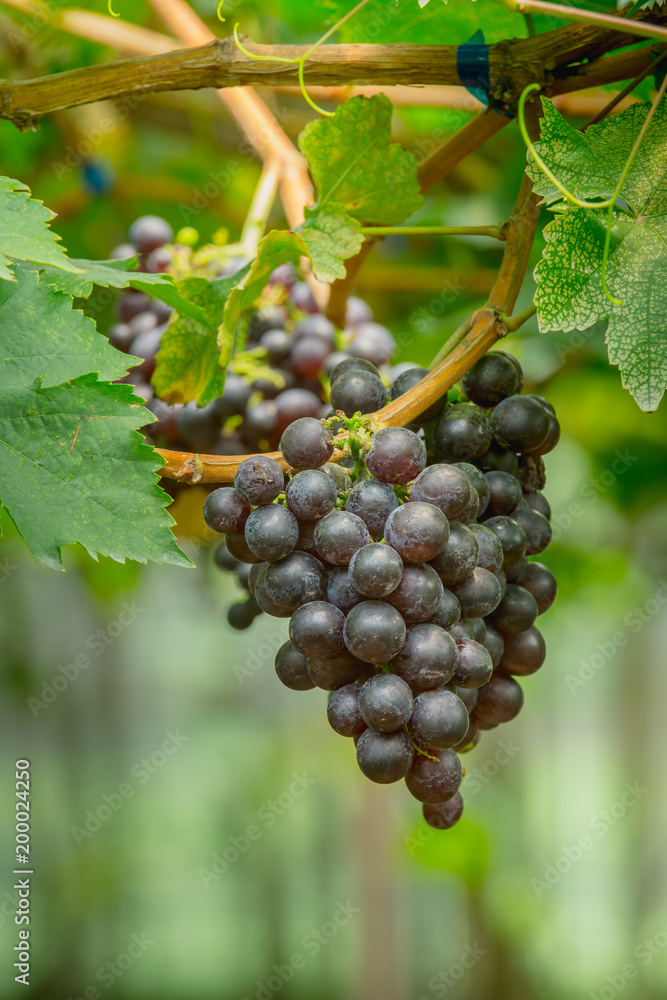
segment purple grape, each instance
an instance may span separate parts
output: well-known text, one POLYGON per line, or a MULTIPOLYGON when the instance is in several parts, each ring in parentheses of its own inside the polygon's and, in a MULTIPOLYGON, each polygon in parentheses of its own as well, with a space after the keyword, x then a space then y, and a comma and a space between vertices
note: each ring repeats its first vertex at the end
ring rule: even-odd
POLYGON ((390 514, 385 524, 385 534, 386 542, 399 553, 403 560, 413 563, 427 562, 437 557, 445 548, 449 535, 449 522, 440 509, 429 503, 417 502, 408 502, 399 507, 390 514))
POLYGON ((412 714, 413 706, 413 698, 409 685, 401 678, 391 673, 381 673, 374 676, 365 682, 361 689, 359 699, 359 710, 365 722, 373 729, 380 732, 393 732, 408 722, 412 714))
POLYGON ((388 661, 396 655, 404 644, 406 632, 405 623, 399 612, 387 604, 377 601, 363 601, 352 608, 345 619, 344 634, 345 643, 349 651, 359 659, 369 663, 379 663, 388 661))
POLYGON ((464 638, 461 642, 457 642, 458 652, 458 660, 456 669, 452 678, 455 684, 464 688, 479 688, 489 680, 493 670, 493 666, 490 653, 482 644, 471 638, 464 638))
POLYGON ((441 749, 455 747, 466 735, 469 723, 468 711, 459 697, 453 692, 444 687, 436 690, 428 690, 421 693, 415 698, 410 728, 415 741, 425 747, 441 749))
POLYGON ((364 597, 357 589, 347 567, 335 567, 329 575, 327 590, 327 600, 346 614, 356 605, 363 601, 364 597))
POLYGON ((366 464, 370 473, 382 482, 400 484, 405 484, 416 478, 426 465, 426 448, 424 443, 414 432, 402 427, 388 427, 380 430, 374 437, 372 447, 366 458, 366 464))
POLYGON ((413 751, 409 738, 406 733, 400 730, 392 733, 381 733, 368 728, 360 736, 357 743, 357 762, 363 774, 373 782, 385 784, 395 782, 406 776, 413 759, 413 751))
POLYGON ((456 795, 462 780, 462 766, 457 754, 450 748, 434 748, 428 757, 423 754, 414 754, 414 761, 406 778, 406 785, 410 793, 420 802, 430 804, 445 803, 456 795))
MULTIPOLYGON (((478 543, 474 533, 476 526, 471 529, 456 521, 451 521, 450 526, 450 532, 445 548, 431 563, 445 586, 450 586, 460 582, 470 575, 477 564, 479 549, 478 543)), ((502 551, 498 542, 498 547, 500 551, 500 565, 502 565, 502 551)), ((496 542, 495 537, 489 532, 496 542)))
POLYGON ((337 494, 335 485, 330 477, 324 471, 317 469, 301 471, 289 481, 286 491, 286 501, 291 512, 302 521, 317 521, 331 512, 335 505, 337 494))
POLYGON ((426 621, 435 614, 443 592, 443 586, 435 570, 429 565, 419 565, 409 564, 404 567, 403 577, 397 588, 384 599, 389 604, 398 611, 408 625, 426 621))
POLYGON ((204 504, 203 513, 204 519, 209 528, 215 531, 223 533, 240 533, 244 531, 246 521, 251 512, 251 507, 230 487, 223 487, 214 490, 208 495, 204 504))
POLYGON ((327 584, 326 571, 318 559, 304 552, 294 551, 282 559, 273 563, 268 567, 264 576, 264 586, 269 597, 283 607, 293 610, 309 602, 326 600, 327 584))
POLYGON ((333 691, 353 683, 363 671, 365 665, 345 650, 330 657, 308 657, 307 662, 308 675, 316 686, 325 690, 333 691))
POLYGON ((536 601, 538 608, 538 615, 542 614, 551 607, 555 599, 557 592, 556 580, 552 572, 543 564, 536 562, 530 562, 520 585, 532 594, 536 601))
POLYGON ((321 557, 331 564, 342 566, 347 565, 356 551, 370 542, 370 535, 363 521, 354 514, 344 511, 333 511, 317 523, 314 534, 315 545, 321 557))
POLYGON ((479 619, 493 612, 499 604, 502 597, 500 583, 493 573, 478 566, 470 576, 460 583, 453 586, 452 591, 459 601, 461 608, 461 613, 465 618, 479 619))
POLYGON ((433 504, 440 509, 447 518, 454 518, 463 512, 470 502, 472 494, 470 481, 463 471, 450 465, 442 464, 436 464, 425 469, 417 478, 413 484, 411 496, 413 501, 421 501, 433 504))
POLYGON ((345 617, 341 611, 332 604, 322 601, 315 601, 303 605, 295 610, 291 618, 289 628, 290 639, 297 650, 309 657, 330 657, 343 650, 345 644, 343 636, 343 627, 345 623, 345 617))
POLYGON ((327 718, 333 730, 340 735, 350 738, 360 735, 367 728, 359 710, 359 694, 361 689, 359 685, 351 683, 334 690, 329 699, 327 709, 327 718))
POLYGON ((452 828, 459 820, 463 811, 463 799, 458 791, 451 799, 443 803, 437 804, 423 804, 423 815, 426 822, 435 829, 440 830, 444 830, 452 828))
POLYGON ((366 525, 371 536, 375 538, 383 536, 386 521, 390 513, 398 507, 398 500, 391 486, 376 479, 367 479, 357 482, 351 489, 346 501, 345 509, 361 518, 366 525))
POLYGON ((265 455, 257 455, 247 459, 239 465, 234 478, 234 488, 240 497, 253 506, 258 506, 272 503, 283 490, 284 482, 283 470, 275 460, 265 455))
POLYGON ((308 674, 306 666, 306 657, 295 649, 289 639, 279 649, 275 658, 275 670, 278 677, 285 686, 293 690, 299 691, 313 689, 315 686, 308 674))
POLYGON ((358 590, 366 597, 378 599, 386 596, 398 586, 403 574, 403 563, 399 554, 388 545, 377 543, 371 543, 356 551, 349 564, 349 572, 358 590))
POLYGON ((437 625, 430 623, 423 623, 408 627, 404 645, 391 662, 392 670, 407 682, 414 692, 440 687, 448 682, 452 677, 458 661, 457 647, 451 635, 437 625))
POLYGON ((280 440, 280 449, 287 463, 293 468, 299 470, 318 469, 329 461, 333 453, 332 434, 322 425, 321 421, 311 417, 303 417, 293 422, 285 429, 280 440))

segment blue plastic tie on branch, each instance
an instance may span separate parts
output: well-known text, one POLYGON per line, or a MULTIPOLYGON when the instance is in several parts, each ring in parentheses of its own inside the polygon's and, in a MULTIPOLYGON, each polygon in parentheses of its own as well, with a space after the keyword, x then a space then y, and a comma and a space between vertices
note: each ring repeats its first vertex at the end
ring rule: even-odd
MULTIPOLYGON (((457 48, 457 71, 461 84, 484 105, 489 105, 490 92, 491 88, 489 60, 489 45, 484 43, 484 35, 482 30, 478 29, 470 39, 457 48)), ((503 113, 509 117, 514 117, 513 113, 505 109, 503 113)))
POLYGON ((470 93, 484 104, 488 104, 490 87, 489 58, 489 46, 484 43, 484 36, 482 30, 478 29, 468 41, 457 48, 457 72, 461 83, 470 93))

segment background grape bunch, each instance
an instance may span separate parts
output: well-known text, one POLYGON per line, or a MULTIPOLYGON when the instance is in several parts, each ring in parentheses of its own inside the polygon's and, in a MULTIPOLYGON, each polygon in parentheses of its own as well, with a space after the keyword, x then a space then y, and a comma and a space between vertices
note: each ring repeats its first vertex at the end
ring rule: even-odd
MULTIPOLYGON (((410 793, 422 803, 425 820, 438 830, 454 826, 462 812, 460 755, 474 748, 482 733, 516 717, 523 704, 523 692, 516 678, 534 673, 545 660, 545 643, 534 622, 556 599, 556 582, 550 570, 532 558, 545 550, 551 537, 549 504, 541 491, 545 482, 543 456, 557 444, 561 430, 551 404, 541 396, 521 395, 523 376, 518 361, 506 352, 490 351, 463 377, 460 389, 431 407, 412 428, 388 427, 377 430, 358 408, 374 410, 382 381, 367 359, 344 358, 331 371, 331 400, 337 414, 324 421, 305 415, 285 428, 279 446, 291 471, 287 476, 269 455, 256 455, 240 463, 233 486, 212 490, 204 505, 207 526, 226 535, 225 552, 244 564, 254 610, 289 619, 289 639, 277 652, 275 665, 278 678, 293 691, 318 687, 330 692, 326 716, 334 731, 355 741, 358 767, 372 782, 389 783, 404 779, 410 793)), ((421 380, 425 370, 414 367, 401 371, 390 386, 393 399, 421 380)))
MULTIPOLYGON (((112 345, 144 360, 124 379, 132 385, 158 419, 144 430, 158 444, 216 454, 234 455, 275 450, 285 428, 298 417, 323 417, 332 413, 328 400, 329 376, 334 366, 347 357, 363 358, 377 369, 386 368, 396 348, 392 332, 374 321, 369 305, 355 296, 348 299, 345 330, 339 331, 319 310, 308 284, 300 279, 290 263, 274 270, 250 318, 243 350, 236 355, 227 374, 223 395, 205 406, 165 402, 156 395, 151 383, 157 353, 172 312, 170 307, 140 291, 128 288, 116 302, 117 321, 107 332, 112 345)), ((150 273, 199 274, 214 278, 235 272, 248 262, 241 257, 225 261, 218 246, 208 244, 195 251, 179 242, 167 221, 153 215, 138 218, 130 228, 129 241, 114 248, 111 257, 117 259, 139 255, 139 269, 150 273)), ((193 231, 185 234, 192 239, 198 235, 193 231)), ((386 392, 379 405, 386 401, 386 392)))

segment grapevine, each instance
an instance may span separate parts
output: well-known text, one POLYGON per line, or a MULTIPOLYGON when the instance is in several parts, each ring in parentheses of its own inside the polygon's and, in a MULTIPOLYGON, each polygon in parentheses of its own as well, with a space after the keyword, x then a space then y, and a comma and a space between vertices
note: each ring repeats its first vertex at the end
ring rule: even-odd
MULTIPOLYGON (((112 558, 191 565, 171 530, 170 502, 195 485, 205 488, 203 515, 217 568, 234 575, 244 596, 224 609, 231 628, 245 632, 262 613, 283 620, 289 636, 274 657, 277 678, 293 691, 325 690, 327 720, 335 733, 353 741, 361 774, 380 785, 404 781, 431 828, 449 830, 463 815, 461 756, 473 750, 483 733, 513 720, 524 705, 523 681, 545 663, 546 646, 536 621, 556 599, 556 576, 539 560, 552 538, 544 458, 559 443, 560 423, 547 397, 524 390, 522 365, 498 343, 536 315, 541 333, 578 331, 606 322, 609 359, 643 411, 655 411, 667 385, 664 284, 667 207, 664 186, 667 122, 664 69, 667 11, 663 6, 614 14, 532 0, 507 0, 508 37, 488 44, 361 43, 330 40, 368 13, 368 0, 336 11, 313 45, 261 45, 240 35, 237 25, 221 40, 185 0, 150 0, 169 35, 128 23, 108 4, 109 18, 69 9, 55 18, 56 29, 99 43, 111 37, 121 57, 42 76, 2 80, 1 117, 23 130, 35 128, 40 117, 106 99, 212 87, 261 165, 235 240, 221 227, 202 240, 193 218, 211 207, 193 210, 180 229, 159 215, 141 214, 106 261, 73 258, 59 241, 50 211, 17 179, 0 177, 0 307, 4 358, 0 373, 0 502, 40 564, 60 569, 62 547, 75 543, 112 558), (362 268, 384 239, 493 243, 498 268, 479 301, 442 336, 430 368, 397 356, 397 339, 355 290, 362 268), (425 224, 425 196, 502 131, 521 134, 527 153, 510 216, 425 224), (395 85, 466 88, 476 111, 459 130, 441 138, 420 161, 394 137, 395 85), (307 122, 296 140, 254 87, 298 88, 307 122), (622 92, 603 97, 583 129, 575 129, 556 101, 578 91, 623 82, 622 92), (118 289, 114 321, 104 328, 80 308, 95 287, 118 289), (568 18, 576 23, 509 39, 516 12, 568 18), (389 93, 347 91, 372 85, 389 93), (51 518, 34 514, 46 502, 51 518), (543 247, 534 240, 543 223, 543 247)), ((29 0, 8 4, 20 16, 30 15, 29 0)), ((222 1, 211 19, 217 32, 225 21, 222 1)))

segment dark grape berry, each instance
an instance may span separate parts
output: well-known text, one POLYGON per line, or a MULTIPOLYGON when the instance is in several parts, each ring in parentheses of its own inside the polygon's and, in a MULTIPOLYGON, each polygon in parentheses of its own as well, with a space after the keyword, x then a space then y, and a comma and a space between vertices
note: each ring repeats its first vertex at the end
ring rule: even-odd
POLYGON ((238 560, 230 553, 227 547, 226 540, 223 540, 216 548, 214 554, 214 559, 217 566, 221 569, 233 571, 238 564, 238 560))
POLYGON ((445 748, 441 749, 433 748, 427 757, 423 754, 415 754, 413 763, 406 777, 406 785, 410 793, 420 802, 430 804, 431 807, 439 803, 446 803, 457 795, 462 779, 462 768, 459 756, 451 749, 445 748))
POLYGON ((391 662, 392 670, 407 682, 413 691, 417 692, 443 686, 451 679, 457 664, 458 656, 456 645, 452 637, 444 629, 433 623, 424 623, 411 626, 407 631, 404 645, 391 662))
POLYGON ((477 565, 494 573, 500 571, 503 565, 504 553, 500 538, 486 525, 473 525, 471 529, 478 546, 478 554, 477 565))
POLYGON ((432 827, 437 830, 444 830, 452 828, 459 820, 463 811, 463 799, 458 791, 452 798, 445 802, 440 804, 424 804, 423 809, 423 815, 426 822, 432 827))
POLYGON ((286 501, 289 509, 295 517, 302 521, 317 521, 331 512, 335 506, 337 495, 336 487, 330 476, 320 469, 311 469, 297 473, 290 481, 286 490, 286 501))
POLYGON ((543 405, 535 399, 528 396, 512 396, 498 403, 491 414, 491 426, 494 438, 500 446, 514 452, 523 452, 532 451, 544 443, 549 429, 549 416, 543 405))
POLYGON ((428 622, 439 626, 448 631, 460 621, 461 615, 461 608, 458 600, 452 592, 445 588, 441 595, 434 613, 429 617, 428 622))
POLYGON ((230 626, 237 630, 243 630, 249 627, 253 622, 255 615, 251 607, 249 606, 250 602, 234 603, 229 608, 227 612, 227 620, 230 626))
POLYGON ((523 508, 513 512, 512 519, 523 528, 526 538, 526 554, 529 556, 538 554, 545 550, 551 541, 552 531, 549 521, 538 511, 523 508))
POLYGON ((458 695, 444 687, 436 690, 428 690, 419 694, 415 699, 410 727, 413 738, 422 746, 432 748, 451 748, 458 744, 467 733, 469 722, 468 711, 458 695))
POLYGON ((519 504, 522 497, 521 487, 517 479, 509 473, 501 471, 488 471, 486 477, 490 491, 490 498, 485 512, 488 517, 505 516, 512 514, 519 504))
POLYGON ((479 619, 493 612, 501 601, 501 585, 493 573, 486 569, 477 567, 468 578, 452 587, 452 591, 459 601, 461 608, 461 614, 466 618, 479 619))
POLYGON ((457 666, 452 679, 456 685, 466 688, 478 688, 487 683, 493 671, 493 667, 490 653, 482 644, 471 638, 464 638, 461 642, 457 642, 458 650, 458 659, 457 666))
POLYGON ((141 254, 148 254, 173 240, 174 234, 172 228, 166 220, 158 216, 146 215, 135 220, 130 227, 129 234, 130 241, 141 254))
POLYGON ((380 663, 392 659, 399 651, 405 642, 406 626, 401 614, 394 608, 385 603, 377 601, 364 601, 354 606, 349 612, 344 624, 344 636, 345 644, 350 652, 359 659, 371 663, 380 663))
POLYGON ((527 571, 529 564, 525 556, 515 562, 503 564, 503 570, 507 583, 521 583, 527 571))
POLYGON ((383 536, 386 521, 390 513, 398 507, 398 500, 395 493, 389 485, 376 479, 366 479, 358 482, 352 487, 346 500, 345 509, 361 518, 366 525, 371 536, 377 538, 383 536))
POLYGON ((537 602, 531 593, 519 585, 513 584, 508 584, 505 595, 492 616, 493 625, 504 633, 516 633, 524 631, 532 626, 538 613, 537 602))
POLYGON ((500 660, 500 669, 504 672, 515 675, 523 676, 532 674, 542 666, 546 657, 546 646, 543 636, 534 625, 519 633, 504 635, 503 655, 500 660))
POLYGON ((291 610, 313 601, 325 601, 327 594, 327 577, 325 569, 317 558, 305 552, 293 551, 284 558, 272 563, 267 567, 264 577, 264 586, 269 597, 278 604, 291 610))
POLYGON ((475 719, 479 722, 493 726, 510 721, 517 716, 523 704, 524 696, 520 685, 512 678, 497 673, 480 689, 476 706, 474 712, 475 719))
POLYGON ((359 710, 365 722, 373 729, 380 732, 393 732, 408 722, 412 714, 413 706, 413 697, 409 686, 401 677, 388 673, 382 673, 374 676, 365 682, 361 689, 359 700, 359 710))
POLYGON ((352 738, 360 735, 367 728, 359 710, 359 694, 361 689, 359 685, 350 683, 333 691, 329 699, 327 709, 327 718, 333 730, 341 736, 352 738))
POLYGON ((505 561, 510 563, 522 558, 526 550, 526 536, 524 530, 516 521, 506 516, 499 516, 488 519, 485 523, 485 527, 493 532, 497 537, 502 547, 505 561))
POLYGON ((403 576, 397 588, 388 595, 384 600, 399 612, 406 623, 411 624, 426 621, 435 614, 443 591, 443 586, 435 570, 429 564, 423 565, 407 564, 404 568, 403 576))
POLYGON ((341 611, 332 604, 322 601, 315 601, 303 605, 295 610, 291 618, 289 628, 290 639, 297 650, 310 657, 332 656, 344 649, 343 627, 345 623, 345 617, 341 611))
POLYGON ((288 465, 297 470, 312 469, 318 469, 330 459, 333 453, 332 436, 319 420, 311 417, 303 417, 296 420, 285 429, 280 440, 280 449, 288 465))
MULTIPOLYGON (((431 563, 443 583, 447 587, 460 582, 470 575, 478 562, 479 548, 474 532, 475 528, 471 529, 456 521, 452 521, 450 525, 450 532, 445 548, 431 563)), ((499 564, 502 565, 502 552, 499 564)))
POLYGON ((534 490, 525 493, 524 498, 530 508, 536 510, 549 520, 551 519, 551 507, 546 497, 540 491, 534 490))
POLYGON ((557 593, 557 587, 556 580, 552 572, 543 564, 536 562, 530 562, 527 567, 526 572, 521 581, 521 585, 532 594, 536 601, 538 609, 538 615, 542 614, 550 608, 554 601, 557 593))
POLYGON ((493 669, 497 668, 501 662, 504 650, 506 637, 503 637, 494 627, 487 623, 485 631, 485 635, 482 643, 489 652, 491 657, 493 669))
POLYGON ((335 411, 341 411, 350 418, 355 412, 372 413, 384 406, 387 400, 387 390, 379 376, 367 371, 349 371, 336 378, 331 387, 331 405, 335 411))
MULTIPOLYGON (((418 384, 421 380, 429 374, 429 370, 418 366, 414 366, 398 374, 392 383, 390 391, 390 399, 395 400, 418 384)), ((445 396, 420 414, 420 422, 424 423, 432 421, 438 418, 447 404, 447 397, 445 393, 445 396)))
POLYGON ((466 396, 474 403, 482 407, 487 408, 494 406, 503 399, 520 391, 520 369, 517 361, 502 352, 490 351, 477 361, 463 377, 461 383, 466 396))
POLYGON ((356 551, 349 564, 349 572, 358 590, 366 597, 378 599, 386 596, 394 590, 399 584, 403 574, 403 563, 399 554, 388 545, 377 543, 371 543, 356 551))
POLYGON ((437 557, 445 548, 449 534, 449 522, 440 509, 429 503, 417 502, 409 502, 395 509, 388 517, 385 526, 385 538, 387 543, 398 552, 403 560, 413 563, 427 562, 437 557))
POLYGON ((245 527, 245 538, 251 552, 261 560, 272 562, 286 557, 294 548, 298 539, 298 523, 295 517, 287 508, 277 504, 270 504, 255 509, 248 517, 245 527))
POLYGON ((364 664, 344 650, 330 657, 307 657, 307 668, 310 679, 316 686, 325 690, 332 691, 353 683, 363 671, 364 664))
POLYGON ((454 467, 465 473, 476 493, 478 498, 478 513, 480 517, 485 513, 490 497, 490 490, 488 481, 482 471, 474 465, 467 462, 454 463, 454 467))
POLYGON ((227 548, 229 552, 234 558, 240 562, 252 564, 264 561, 250 549, 246 540, 244 533, 231 533, 226 535, 225 539, 227 548))
POLYGON ((484 454, 490 445, 492 434, 488 419, 483 410, 471 403, 465 404, 458 403, 447 407, 435 426, 433 436, 435 446, 440 457, 446 462, 468 462, 484 454))
POLYGON ((405 484, 416 478, 423 470, 426 464, 426 448, 424 443, 414 432, 402 427, 388 427, 380 430, 374 437, 372 447, 366 458, 366 465, 371 474, 383 482, 395 484, 405 484))
POLYGON ((314 534, 315 545, 321 557, 330 563, 340 566, 348 565, 353 555, 361 548, 370 542, 370 536, 365 524, 361 518, 347 511, 338 511, 334 510, 318 522, 314 534))
POLYGON ((377 366, 381 366, 389 361, 395 351, 396 343, 390 331, 381 325, 371 321, 360 324, 356 327, 356 332, 347 349, 352 356, 364 358, 372 362, 377 366))
POLYGON ((359 737, 356 750, 357 762, 364 775, 372 781, 383 784, 395 782, 406 776, 413 761, 413 751, 408 735, 403 731, 384 733, 368 728, 359 737))
POLYGON ((413 501, 419 501, 431 503, 440 509, 447 518, 455 518, 464 511, 470 502, 472 494, 470 480, 463 471, 451 465, 443 464, 437 464, 428 467, 418 476, 413 484, 411 496, 413 501))
POLYGON ((299 691, 313 689, 315 686, 308 675, 305 656, 297 651, 288 639, 279 649, 275 658, 275 671, 281 682, 290 689, 299 691))
POLYGON ((240 497, 253 506, 258 506, 272 503, 283 490, 284 482, 283 471, 275 460, 265 455, 257 455, 247 459, 239 465, 234 480, 234 488, 240 497))
POLYGON ((364 596, 357 590, 355 583, 348 571, 348 567, 335 567, 329 574, 327 589, 327 600, 346 614, 356 605, 365 600, 364 596))
POLYGON ((330 372, 330 381, 332 386, 339 377, 353 371, 355 372, 366 371, 378 376, 379 374, 377 367, 369 361, 362 358, 352 357, 346 357, 336 364, 330 372))

